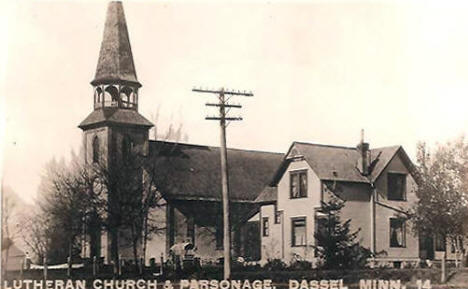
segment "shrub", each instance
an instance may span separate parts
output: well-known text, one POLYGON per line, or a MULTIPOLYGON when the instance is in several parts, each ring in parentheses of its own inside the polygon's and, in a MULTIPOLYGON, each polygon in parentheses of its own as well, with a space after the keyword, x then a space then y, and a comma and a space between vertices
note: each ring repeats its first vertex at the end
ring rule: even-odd
POLYGON ((313 267, 311 262, 303 260, 299 260, 301 261, 296 261, 292 263, 291 264, 289 267, 290 270, 304 271, 312 269, 313 267))
POLYGON ((280 259, 268 259, 267 263, 264 265, 264 269, 268 271, 281 271, 286 269, 287 268, 287 264, 280 259))

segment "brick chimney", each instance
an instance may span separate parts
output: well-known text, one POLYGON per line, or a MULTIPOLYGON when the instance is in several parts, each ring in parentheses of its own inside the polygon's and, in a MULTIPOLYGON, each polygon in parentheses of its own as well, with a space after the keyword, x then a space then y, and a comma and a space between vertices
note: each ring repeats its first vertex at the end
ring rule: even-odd
POLYGON ((361 133, 361 140, 359 144, 357 146, 357 150, 359 154, 358 162, 357 163, 357 167, 361 174, 365 176, 366 176, 370 173, 369 170, 370 163, 371 159, 369 147, 369 143, 364 142, 364 131, 362 128, 361 133))

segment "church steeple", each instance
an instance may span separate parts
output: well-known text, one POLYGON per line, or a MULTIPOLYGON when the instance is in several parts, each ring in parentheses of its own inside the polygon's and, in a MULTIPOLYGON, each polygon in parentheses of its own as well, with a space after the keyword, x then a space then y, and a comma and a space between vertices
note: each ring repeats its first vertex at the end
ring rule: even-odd
POLYGON ((94 79, 91 83, 94 87, 94 108, 99 109, 103 107, 115 107, 138 110, 138 90, 141 86, 137 79, 136 73, 123 7, 121 1, 113 1, 108 4, 107 14, 98 62, 94 79))
POLYGON ((95 76, 91 83, 94 89, 94 111, 78 126, 84 130, 103 125, 116 124, 128 126, 137 126, 147 129, 154 125, 138 113, 138 102, 140 83, 138 82, 134 63, 122 2, 118 1, 112 1, 108 5, 103 37, 95 76))
POLYGON ((118 1, 109 2, 101 47, 95 77, 91 84, 95 85, 112 83, 127 84, 139 87, 141 86, 137 79, 129 37, 122 3, 118 1))

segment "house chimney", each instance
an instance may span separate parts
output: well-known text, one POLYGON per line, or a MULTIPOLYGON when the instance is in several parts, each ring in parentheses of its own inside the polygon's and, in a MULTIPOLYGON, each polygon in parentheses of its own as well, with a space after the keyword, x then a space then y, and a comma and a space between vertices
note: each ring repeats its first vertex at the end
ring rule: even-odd
POLYGON ((365 176, 369 175, 370 156, 369 143, 364 142, 364 129, 362 129, 361 132, 361 138, 360 142, 357 146, 357 150, 359 154, 360 155, 358 160, 357 167, 361 174, 365 176))

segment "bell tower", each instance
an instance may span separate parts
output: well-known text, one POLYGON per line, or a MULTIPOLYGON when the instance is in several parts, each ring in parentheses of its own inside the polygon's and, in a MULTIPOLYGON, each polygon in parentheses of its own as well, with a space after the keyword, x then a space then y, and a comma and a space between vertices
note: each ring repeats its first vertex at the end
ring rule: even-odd
MULTIPOLYGON (((115 166, 130 152, 144 155, 148 155, 148 133, 153 124, 138 112, 139 91, 142 86, 137 78, 122 2, 114 1, 108 4, 105 26, 95 76, 91 83, 93 87, 93 110, 79 125, 83 132, 83 140, 85 164, 100 163, 108 167, 115 166)), ((89 238, 89 246, 85 246, 84 255, 88 257, 104 257, 108 262, 110 257, 109 247, 112 241, 112 236, 108 241, 107 234, 101 237, 99 233, 88 232, 89 238)), ((109 197, 113 192, 109 192, 109 197)))
POLYGON ((121 146, 126 142, 131 144, 132 149, 137 149, 142 153, 146 154, 148 150, 148 131, 154 125, 138 112, 139 91, 142 86, 137 78, 125 17, 122 3, 118 1, 109 2, 102 42, 95 75, 91 83, 93 87, 93 111, 78 126, 85 132, 83 137, 85 152, 85 162, 89 163, 101 160, 107 162, 118 157, 125 149, 121 146))

